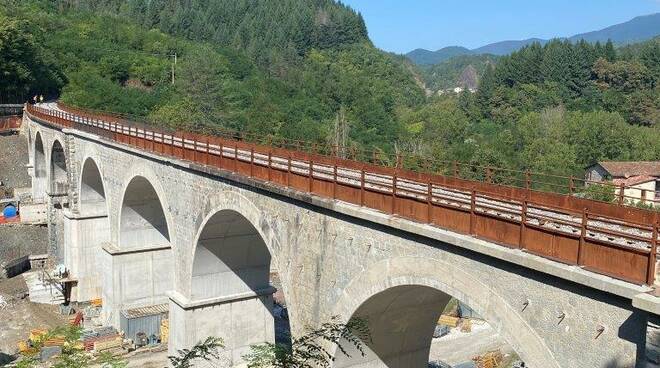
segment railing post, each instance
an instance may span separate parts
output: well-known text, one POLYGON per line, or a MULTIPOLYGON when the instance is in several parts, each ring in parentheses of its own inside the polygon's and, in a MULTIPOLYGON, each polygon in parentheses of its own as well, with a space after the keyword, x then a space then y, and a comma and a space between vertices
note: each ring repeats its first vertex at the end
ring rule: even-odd
POLYGON ((622 182, 619 186, 618 204, 623 206, 624 202, 625 186, 622 182))
POLYGON ((459 178, 460 176, 459 168, 458 163, 457 161, 453 161, 453 174, 454 178, 459 178))
POLYGON ((337 188, 338 184, 337 182, 338 178, 337 171, 338 171, 337 166, 337 156, 334 156, 333 159, 333 199, 336 199, 337 197, 336 192, 337 194, 337 188))
POLYGON ((528 169, 525 173, 525 182, 526 188, 527 190, 531 190, 531 174, 529 170, 528 169))
POLYGON ((396 195, 397 189, 397 169, 395 169, 392 178, 392 199, 391 210, 391 214, 394 214, 395 212, 396 195))
MULTIPOLYGON (((205 138, 205 159, 204 163, 208 166, 210 161, 210 149, 209 138, 207 135, 205 138)), ((152 132, 152 139, 153 137, 153 130, 152 132)))
POLYGON ((250 150, 250 177, 254 177, 254 147, 251 147, 250 150))
POLYGON ((291 160, 291 155, 292 154, 288 153, 288 159, 287 157, 288 162, 287 167, 287 177, 286 184, 287 182, 287 187, 290 187, 290 178, 292 169, 291 160))
POLYGON ((267 178, 269 182, 272 181, 272 172, 271 174, 272 168, 272 147, 269 147, 268 156, 268 163, 267 178))
POLYGON ((569 195, 573 195, 574 191, 574 177, 571 175, 569 178, 569 195))
POLYGON ((429 179, 428 183, 427 192, 427 223, 431 224, 433 223, 432 218, 432 211, 433 213, 432 206, 433 206, 432 202, 433 194, 432 187, 432 183, 430 179, 429 179))
POLYGON ((222 139, 218 139, 219 147, 219 151, 220 156, 218 164, 221 169, 223 168, 224 145, 223 147, 222 139))
POLYGON ((492 182, 492 169, 490 167, 486 167, 486 183, 491 184, 492 182))
POLYGON ((364 206, 365 189, 365 168, 363 163, 363 165, 360 174, 360 205, 363 206, 364 206))
POLYGON ((470 235, 475 235, 475 230, 474 230, 476 223, 475 225, 476 219, 476 190, 472 188, 471 192, 470 213, 470 229, 469 231, 470 235))
POLYGON ((310 158, 309 162, 308 181, 308 189, 310 193, 313 193, 313 159, 310 158))
POLYGON ((234 145, 234 168, 233 172, 236 173, 238 172, 238 146, 236 142, 234 145))
POLYGON ((647 285, 653 285, 655 280, 655 270, 657 253, 658 233, 658 229, 659 225, 656 221, 653 226, 651 243, 651 247, 648 260, 647 277, 647 285))
POLYGON ((521 220, 519 242, 519 248, 522 249, 526 249, 524 245, 524 244, 526 225, 528 206, 528 202, 527 198, 525 199, 524 199, 522 203, 521 216, 521 220))
POLYGON ((578 249, 578 256, 577 265, 580 266, 583 264, 584 250, 584 246, 586 238, 586 234, 588 222, 588 213, 587 208, 583 208, 579 242, 578 249))

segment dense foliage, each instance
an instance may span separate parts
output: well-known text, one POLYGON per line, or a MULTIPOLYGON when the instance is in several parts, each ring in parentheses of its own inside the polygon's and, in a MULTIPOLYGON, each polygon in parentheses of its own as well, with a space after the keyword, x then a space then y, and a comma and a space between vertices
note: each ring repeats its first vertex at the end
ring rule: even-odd
POLYGON ((266 65, 290 62, 300 55, 304 55, 310 49, 326 49, 347 44, 368 42, 367 30, 362 17, 347 7, 332 0, 285 0, 271 1, 249 0, 177 0, 173 1, 159 0, 135 0, 131 1, 117 0, 58 0, 62 8, 73 7, 79 9, 87 9, 131 19, 148 29, 156 28, 166 33, 184 37, 191 40, 210 42, 242 51, 261 65, 266 65))
MULTIPOLYGON (((0 0, 6 6, 0 7, 0 70, 10 83, 2 83, 3 98, 23 102, 34 92, 58 98, 73 106, 124 113, 149 122, 173 128, 208 132, 222 127, 269 136, 337 144, 479 164, 580 176, 584 167, 596 160, 660 160, 660 136, 658 124, 660 47, 658 39, 618 49, 611 45, 550 41, 546 45, 534 44, 492 63, 488 57, 450 60, 446 67, 456 71, 470 67, 481 78, 479 92, 426 97, 412 65, 371 46, 360 15, 332 0, 289 0, 280 2, 205 0, 176 1, 24 0, 0 0)), ((442 87, 455 77, 450 76, 436 82, 442 87)))
POLYGON ((439 159, 464 161, 476 164, 566 175, 582 175, 584 167, 598 160, 660 160, 660 130, 658 126, 658 110, 660 106, 660 94, 658 89, 659 43, 657 39, 616 51, 611 42, 605 45, 582 42, 575 44, 555 40, 544 46, 534 44, 499 60, 497 64, 486 69, 478 92, 474 94, 448 95, 435 98, 422 108, 409 110, 403 118, 407 123, 409 135, 407 146, 422 155, 429 155, 439 159))
POLYGON ((38 92, 55 95, 64 83, 64 77, 56 66, 57 62, 53 54, 43 47, 44 29, 34 28, 33 24, 23 19, 9 17, 0 11, 0 103, 24 101, 38 92))
POLYGON ((367 320, 356 318, 351 319, 348 323, 339 323, 339 318, 335 316, 328 322, 323 323, 320 327, 309 331, 302 336, 292 338, 291 344, 267 343, 251 346, 249 353, 243 356, 248 368, 329 368, 334 360, 335 354, 343 354, 350 358, 349 350, 354 350, 356 354, 365 355, 365 345, 371 341, 371 336, 367 320))
POLYGON ((451 89, 459 86, 464 88, 469 87, 476 88, 481 77, 484 73, 487 67, 495 64, 498 60, 498 56, 484 54, 478 55, 465 55, 453 57, 449 59, 434 65, 420 67, 427 88, 434 92, 451 89), (476 81, 476 85, 471 84, 472 80, 476 81))
MULTIPOLYGON (((36 43, 52 54, 56 62, 48 68, 64 76, 66 82, 59 99, 74 106, 130 114, 174 128, 207 131, 220 127, 273 136, 327 142, 335 139, 334 128, 340 118, 348 137, 343 143, 364 147, 390 149, 404 127, 396 117, 397 109, 422 104, 424 97, 407 67, 396 58, 374 48, 367 39, 361 17, 347 8, 332 1, 236 2, 215 1, 210 3, 228 5, 218 11, 230 12, 224 16, 234 19, 233 12, 244 12, 244 19, 258 19, 263 23, 251 25, 252 33, 234 30, 255 42, 267 42, 262 51, 280 59, 265 66, 242 45, 229 43, 214 37, 229 37, 221 30, 207 42, 169 35, 156 28, 149 29, 126 18, 109 15, 113 1, 5 1, 9 5, 1 10, 9 17, 28 23, 26 32, 35 29, 44 31, 30 36, 38 39, 36 43), (268 25, 272 15, 261 17, 260 12, 285 12, 295 19, 300 9, 312 8, 318 13, 306 14, 319 31, 306 31, 299 25, 268 25), (290 39, 289 28, 303 32, 306 38, 315 32, 324 34, 298 45, 291 60, 285 59, 287 49, 280 44, 290 39), (172 78, 173 54, 178 55, 173 85, 172 78), (84 10, 97 8, 102 15, 84 10), (235 6, 255 5, 246 10, 235 6), (272 39, 281 32, 284 38, 272 39)), ((137 1, 127 3, 131 8, 120 7, 119 12, 136 11, 137 1)), ((149 5, 161 4, 166 9, 180 2, 153 2, 149 5)), ((164 23, 167 18, 163 9, 158 18, 164 23)), ((173 28, 172 33, 187 35, 183 30, 173 28)), ((43 90, 39 84, 31 89, 43 90)), ((157 28, 167 28, 159 22, 157 28)))

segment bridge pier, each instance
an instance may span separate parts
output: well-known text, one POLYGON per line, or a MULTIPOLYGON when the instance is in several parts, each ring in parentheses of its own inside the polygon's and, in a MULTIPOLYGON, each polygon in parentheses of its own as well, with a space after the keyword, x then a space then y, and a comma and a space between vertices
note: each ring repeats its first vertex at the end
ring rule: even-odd
POLYGON ((84 216, 67 211, 63 212, 64 248, 64 264, 68 268, 71 278, 77 281, 71 293, 71 300, 80 302, 87 301, 101 297, 101 273, 99 268, 102 245, 110 241, 110 225, 107 214, 88 215, 84 216))
POLYGON ((166 292, 172 289, 174 273, 174 261, 170 247, 148 248, 132 248, 128 250, 121 250, 110 244, 106 244, 100 253, 100 272, 102 278, 103 318, 104 322, 119 328, 120 322, 120 314, 122 310, 169 303, 166 292))
POLYGON ((177 292, 169 292, 170 304, 170 330, 169 351, 171 355, 176 354, 177 349, 188 348, 210 336, 221 337, 225 346, 221 353, 220 361, 228 366, 236 366, 244 362, 242 356, 249 352, 251 345, 275 341, 274 320, 272 313, 274 288, 270 287, 256 292, 248 292, 214 298, 192 301, 177 292))
POLYGON ((46 215, 48 228, 49 255, 54 258, 55 262, 59 264, 63 263, 64 259, 65 246, 64 243, 65 236, 63 228, 64 226, 63 211, 68 199, 66 194, 58 193, 46 192, 46 205, 47 211, 46 215))

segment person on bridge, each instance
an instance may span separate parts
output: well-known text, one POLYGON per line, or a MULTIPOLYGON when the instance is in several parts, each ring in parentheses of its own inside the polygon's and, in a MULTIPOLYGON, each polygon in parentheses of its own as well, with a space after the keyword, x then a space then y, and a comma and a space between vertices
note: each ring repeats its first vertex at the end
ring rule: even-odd
POLYGON ((33 98, 33 101, 35 105, 37 103, 37 99, 38 99, 36 94, 33 98))
POLYGON ((44 99, 43 95, 40 95, 39 98, 40 103, 43 103, 44 99))

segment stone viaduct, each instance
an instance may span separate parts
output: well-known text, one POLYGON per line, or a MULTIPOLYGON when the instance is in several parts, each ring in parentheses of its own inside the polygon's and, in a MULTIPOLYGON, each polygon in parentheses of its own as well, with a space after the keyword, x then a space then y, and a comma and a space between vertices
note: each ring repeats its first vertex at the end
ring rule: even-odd
POLYGON ((274 340, 272 308, 274 288, 268 283, 270 270, 277 270, 289 310, 292 333, 297 334, 337 316, 345 322, 356 315, 368 319, 372 337, 365 356, 337 354, 334 367, 426 367, 433 329, 441 311, 452 296, 458 298, 486 319, 531 367, 646 367, 652 352, 657 305, 649 287, 620 280, 491 242, 334 199, 330 199, 226 170, 136 148, 87 131, 57 125, 57 121, 29 109, 24 116, 23 131, 28 137, 34 200, 48 203, 52 253, 61 259, 77 282, 71 298, 82 301, 103 297, 105 321, 118 327, 121 309, 169 303, 170 353, 212 335, 226 340, 226 358, 236 365, 251 344, 274 340))

